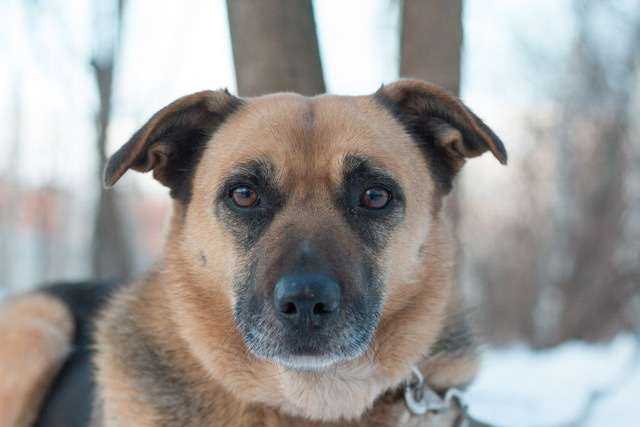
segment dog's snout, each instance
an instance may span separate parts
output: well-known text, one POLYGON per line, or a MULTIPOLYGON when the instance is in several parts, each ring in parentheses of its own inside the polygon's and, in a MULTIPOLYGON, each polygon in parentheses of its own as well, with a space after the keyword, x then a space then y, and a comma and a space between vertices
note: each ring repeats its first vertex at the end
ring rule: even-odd
POLYGON ((339 311, 341 292, 338 283, 328 275, 322 274, 306 273, 284 276, 277 282, 274 291, 274 300, 275 310, 279 318, 288 323, 310 323, 315 326, 320 326, 339 311))

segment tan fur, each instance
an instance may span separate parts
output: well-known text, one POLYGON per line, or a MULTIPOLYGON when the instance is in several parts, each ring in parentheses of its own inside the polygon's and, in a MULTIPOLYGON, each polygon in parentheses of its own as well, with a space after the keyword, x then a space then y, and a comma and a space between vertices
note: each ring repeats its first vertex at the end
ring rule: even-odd
MULTIPOLYGON (((157 414, 136 379, 137 371, 124 349, 131 342, 130 329, 123 329, 123 321, 135 326, 133 339, 140 332, 170 360, 194 394, 212 403, 216 410, 185 414, 182 425, 267 426, 352 426, 439 425, 429 418, 411 418, 402 401, 383 398, 409 378, 412 366, 420 366, 433 386, 443 389, 468 383, 475 373, 475 352, 451 357, 430 352, 458 298, 453 278, 453 242, 445 217, 430 215, 437 194, 423 154, 398 122, 371 97, 328 97, 305 98, 292 94, 278 94, 248 100, 246 105, 222 124, 207 145, 193 181, 193 197, 186 209, 177 203, 162 262, 156 272, 146 279, 119 292, 98 326, 98 381, 104 405, 104 425, 111 427, 127 425, 150 426, 166 425, 168 421, 157 414), (232 241, 227 230, 212 215, 216 187, 234 166, 247 159, 268 158, 275 164, 280 184, 287 188, 292 208, 274 220, 273 229, 305 213, 305 230, 322 230, 327 223, 339 230, 345 226, 332 206, 328 190, 337 187, 345 155, 366 155, 390 171, 404 189, 414 190, 407 199, 404 219, 379 256, 385 281, 384 310, 373 343, 365 355, 320 372, 292 371, 270 362, 257 359, 246 349, 233 318, 234 296, 231 284, 235 275, 246 267, 246 257, 232 241)), ((278 236, 268 234, 260 244, 277 246, 278 236)))
POLYGON ((73 318, 65 306, 55 298, 38 294, 31 294, 4 301, 0 307, 0 336, 2 340, 0 347, 0 427, 29 427, 36 419, 39 407, 51 382, 64 362, 67 355, 74 330, 73 318))

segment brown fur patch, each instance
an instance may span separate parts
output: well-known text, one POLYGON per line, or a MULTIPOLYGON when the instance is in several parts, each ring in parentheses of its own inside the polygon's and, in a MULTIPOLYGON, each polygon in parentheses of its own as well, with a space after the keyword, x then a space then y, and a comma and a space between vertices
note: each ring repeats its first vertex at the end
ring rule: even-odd
POLYGON ((2 341, 0 348, 0 426, 13 427, 30 426, 36 419, 40 405, 51 382, 64 362, 69 351, 74 328, 72 315, 62 303, 55 298, 38 294, 31 294, 4 301, 0 307, 0 334, 2 341))

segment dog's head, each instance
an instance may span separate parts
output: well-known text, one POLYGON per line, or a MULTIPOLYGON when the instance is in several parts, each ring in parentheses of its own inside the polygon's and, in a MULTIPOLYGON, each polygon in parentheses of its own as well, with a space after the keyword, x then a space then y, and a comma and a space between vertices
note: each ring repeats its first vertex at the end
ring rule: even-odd
POLYGON ((294 371, 313 371, 361 357, 374 347, 373 338, 384 333, 392 355, 385 356, 378 344, 376 357, 401 358, 403 347, 393 337, 402 337, 423 355, 441 328, 451 286, 446 275, 452 261, 443 254, 448 239, 441 229, 441 205, 465 159, 489 151, 501 162, 506 163, 506 150, 493 132, 458 99, 425 82, 406 80, 384 86, 371 97, 320 96, 308 98, 293 94, 279 94, 241 100, 224 91, 207 91, 181 98, 158 112, 110 159, 105 172, 105 184, 112 185, 129 169, 149 171, 170 190, 176 207, 165 265, 181 272, 172 298, 183 301, 181 319, 198 330, 196 350, 203 357, 234 341, 235 335, 255 357, 294 371), (421 342, 422 330, 433 331, 421 342))

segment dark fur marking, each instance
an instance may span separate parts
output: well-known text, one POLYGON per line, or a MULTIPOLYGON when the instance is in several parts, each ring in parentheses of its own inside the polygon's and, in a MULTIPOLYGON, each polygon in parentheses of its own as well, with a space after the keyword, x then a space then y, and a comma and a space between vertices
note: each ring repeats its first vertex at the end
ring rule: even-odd
POLYGON ((259 239, 264 233, 275 215, 285 204, 285 197, 278 189, 275 182, 275 172, 272 164, 265 160, 253 160, 238 166, 224 181, 219 189, 216 200, 215 213, 231 232, 242 249, 249 250, 259 239), (257 206, 253 208, 239 208, 233 202, 229 193, 237 186, 248 186, 258 192, 260 200, 257 206))
POLYGON ((239 98, 229 96, 225 108, 220 111, 212 111, 207 108, 208 99, 203 99, 179 111, 167 113, 165 109, 161 110, 149 120, 147 124, 138 130, 123 147, 118 150, 109 160, 105 169, 105 175, 108 185, 112 184, 109 177, 118 176, 118 171, 126 165, 130 157, 148 131, 148 126, 155 123, 158 115, 167 114, 166 123, 150 136, 148 141, 144 141, 144 150, 131 163, 128 167, 140 170, 145 170, 145 166, 149 161, 149 152, 153 146, 159 143, 165 144, 169 147, 167 162, 162 171, 154 170, 154 176, 165 185, 170 188, 170 196, 186 205, 190 202, 192 195, 192 182, 195 170, 209 141, 214 133, 227 118, 241 107, 243 103, 239 98))
POLYGON ((451 191, 454 178, 465 161, 463 156, 470 157, 477 156, 494 147, 493 155, 502 163, 507 164, 507 153, 503 143, 491 129, 485 125, 483 121, 460 101, 454 98, 425 92, 407 90, 399 103, 395 101, 385 94, 383 85, 375 94, 374 98, 398 120, 424 153, 434 182, 442 194, 447 194, 451 191), (461 133, 465 154, 455 154, 449 150, 437 141, 438 127, 438 121, 447 123, 461 133))
POLYGON ((405 130, 413 139, 422 151, 429 166, 429 171, 437 189, 443 194, 448 194, 451 190, 453 186, 453 181, 457 172, 452 160, 446 149, 435 142, 433 130, 427 125, 427 121, 422 117, 406 113, 400 106, 379 90, 374 96, 377 101, 392 114, 393 117, 403 126, 405 130))
POLYGON ((169 159, 167 179, 171 197, 187 205, 190 201, 192 196, 193 178, 197 167, 208 142, 216 131, 229 115, 238 110, 242 103, 238 98, 232 97, 223 112, 212 114, 208 126, 194 129, 176 127, 158 138, 174 140, 177 142, 176 146, 181 147, 179 151, 169 159))
POLYGON ((354 229, 365 245, 375 250, 381 249, 386 243, 395 226, 401 222, 404 216, 404 204, 405 200, 403 191, 396 181, 381 168, 367 160, 356 156, 346 156, 344 163, 344 170, 343 187, 335 203, 343 214, 351 228, 354 229), (360 199, 362 192, 371 187, 380 186, 392 192, 392 199, 385 208, 377 210, 370 210, 360 206, 360 199))
POLYGON ((473 334, 469 325, 466 313, 462 312, 454 312, 448 316, 445 325, 436 342, 431 349, 431 355, 441 354, 443 353, 455 357, 467 355, 476 347, 476 343, 473 334))
POLYGON ((201 250, 199 253, 199 260, 202 267, 205 267, 207 264, 207 258, 204 252, 201 250))
POLYGON ((92 361, 93 351, 93 322, 97 314, 108 300, 110 296, 120 285, 114 282, 80 282, 76 283, 61 283, 44 288, 41 292, 54 296, 63 301, 73 314, 76 329, 73 344, 73 349, 65 364, 54 380, 42 405, 34 427, 85 427, 89 423, 95 387, 94 372, 92 361))
POLYGON ((425 243, 423 243, 418 249, 418 255, 420 256, 424 256, 426 253, 427 248, 425 243))
POLYGON ((307 132, 312 132, 315 127, 316 117, 315 119, 316 114, 313 103, 307 101, 306 105, 307 107, 302 116, 302 128, 307 132))
POLYGON ((172 426, 199 427, 205 416, 214 413, 214 398, 206 393, 198 381, 205 381, 206 376, 184 371, 180 368, 181 364, 177 362, 175 352, 156 342, 139 323, 134 313, 122 314, 127 322, 114 326, 112 330, 114 343, 120 351, 118 362, 129 372, 137 373, 131 377, 132 383, 141 399, 158 414, 163 426, 172 426))

